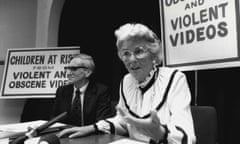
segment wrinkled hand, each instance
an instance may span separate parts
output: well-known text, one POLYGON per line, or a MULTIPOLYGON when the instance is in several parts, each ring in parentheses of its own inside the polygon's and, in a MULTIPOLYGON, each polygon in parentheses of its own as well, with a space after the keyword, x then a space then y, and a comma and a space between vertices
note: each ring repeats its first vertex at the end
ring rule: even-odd
POLYGON ((138 129, 141 133, 150 137, 154 140, 157 140, 162 139, 165 133, 165 129, 163 127, 160 122, 160 120, 157 115, 157 112, 155 111, 151 111, 150 117, 146 119, 142 119, 136 118, 131 115, 128 113, 124 111, 120 108, 117 107, 117 109, 120 115, 125 121, 131 125, 132 125, 138 129))
POLYGON ((62 131, 57 134, 58 138, 59 136, 60 138, 68 135, 68 138, 74 138, 78 137, 85 136, 93 132, 94 132, 94 128, 93 125, 88 125, 90 126, 75 127, 70 128, 62 130, 62 131))

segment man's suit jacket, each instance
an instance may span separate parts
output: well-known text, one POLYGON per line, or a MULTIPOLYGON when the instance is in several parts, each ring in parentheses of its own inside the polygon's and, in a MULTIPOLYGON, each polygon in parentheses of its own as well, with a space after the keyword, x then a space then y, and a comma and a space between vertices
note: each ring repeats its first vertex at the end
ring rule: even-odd
MULTIPOLYGON (((98 83, 89 82, 88 86, 85 92, 84 98, 83 109, 84 125, 87 125, 92 124, 98 121, 99 120, 104 119, 110 116, 111 116, 111 109, 110 96, 108 90, 108 89, 105 85, 98 83)), ((56 92, 55 103, 54 101, 53 111, 51 117, 57 116, 61 113, 66 112, 64 111, 70 112, 71 107, 74 88, 74 84, 69 84, 71 85, 66 85, 58 88, 56 92)), ((60 122, 66 123, 72 125, 79 125, 79 123, 75 123, 71 122, 71 118, 69 115, 67 118, 60 122)))

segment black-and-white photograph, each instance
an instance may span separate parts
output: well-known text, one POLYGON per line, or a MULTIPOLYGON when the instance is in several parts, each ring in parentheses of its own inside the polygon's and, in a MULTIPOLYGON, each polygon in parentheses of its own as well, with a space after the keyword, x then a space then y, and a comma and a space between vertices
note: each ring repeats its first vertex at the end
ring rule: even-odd
POLYGON ((116 0, 109 1, 75 0, 0 0, 0 144, 141 144, 235 144, 238 140, 239 118, 240 108, 238 104, 238 84, 240 80, 240 6, 238 0, 116 0))

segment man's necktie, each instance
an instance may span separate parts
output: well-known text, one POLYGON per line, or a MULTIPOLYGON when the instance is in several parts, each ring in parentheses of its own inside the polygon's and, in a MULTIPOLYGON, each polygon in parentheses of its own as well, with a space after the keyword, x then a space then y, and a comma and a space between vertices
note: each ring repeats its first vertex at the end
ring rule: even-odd
POLYGON ((82 110, 81 99, 80 94, 81 94, 79 90, 76 90, 75 95, 75 97, 73 101, 72 107, 71 111, 72 109, 72 120, 75 125, 77 125, 81 126, 82 124, 82 110))

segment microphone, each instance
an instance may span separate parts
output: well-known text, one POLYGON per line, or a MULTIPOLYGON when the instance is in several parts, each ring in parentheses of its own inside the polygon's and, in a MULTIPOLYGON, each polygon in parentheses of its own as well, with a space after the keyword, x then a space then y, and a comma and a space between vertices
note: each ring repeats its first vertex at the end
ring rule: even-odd
POLYGON ((46 135, 40 138, 39 143, 40 144, 60 144, 60 141, 58 137, 54 134, 49 134, 47 135, 46 135))
POLYGON ((35 131, 37 135, 44 130, 50 126, 61 120, 65 119, 66 118, 68 113, 66 112, 64 112, 60 114, 54 118, 42 125, 35 129, 32 130, 36 130, 35 131))
POLYGON ((28 140, 28 136, 24 135, 22 136, 21 136, 10 142, 10 144, 24 144, 24 142, 27 138, 28 140))
POLYGON ((11 144, 23 144, 26 139, 38 136, 42 131, 46 129, 50 126, 54 124, 58 121, 62 120, 66 118, 68 113, 66 112, 64 112, 60 114, 54 118, 38 127, 38 128, 33 129, 26 133, 24 133, 26 134, 17 138, 13 141, 12 140, 11 144))

